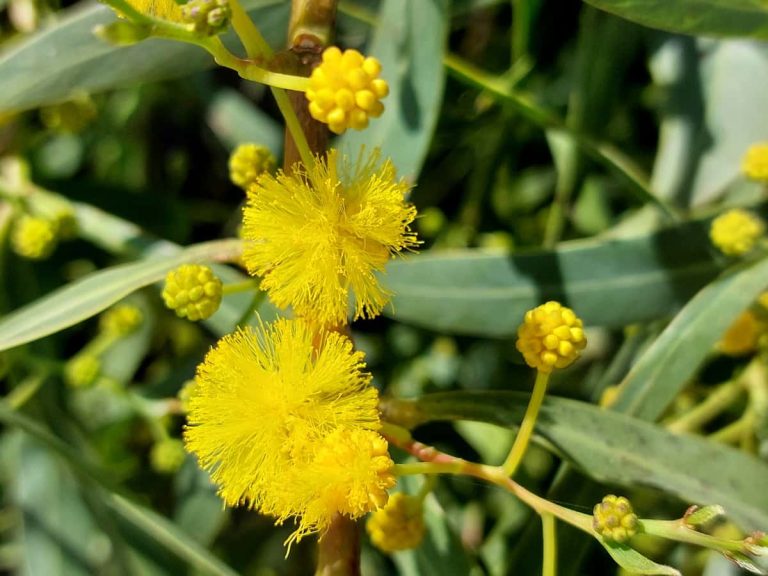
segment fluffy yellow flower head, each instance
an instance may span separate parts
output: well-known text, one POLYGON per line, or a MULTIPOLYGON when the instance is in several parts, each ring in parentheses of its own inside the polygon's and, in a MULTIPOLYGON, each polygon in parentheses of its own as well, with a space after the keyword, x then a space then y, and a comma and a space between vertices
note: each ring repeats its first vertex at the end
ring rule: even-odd
POLYGON ((422 541, 425 531, 422 501, 417 497, 398 492, 391 496, 386 506, 378 510, 371 515, 366 524, 366 529, 374 545, 382 551, 387 552, 416 548, 422 541))
POLYGON ((751 251, 755 244, 763 235, 765 231, 765 225, 759 217, 747 211, 739 209, 731 209, 713 220, 710 231, 710 238, 713 244, 725 254, 731 256, 739 256, 751 251))
POLYGON ((312 168, 296 170, 289 174, 280 172, 275 176, 264 174, 248 192, 248 202, 244 212, 243 236, 246 241, 243 259, 250 273, 264 277, 260 286, 268 292, 273 302, 280 307, 292 306, 299 315, 326 325, 346 324, 350 290, 355 295, 355 318, 377 316, 389 299, 389 294, 380 284, 374 273, 382 270, 390 257, 403 249, 415 247, 418 243, 409 226, 416 216, 416 209, 405 202, 404 197, 409 188, 405 182, 396 180, 395 169, 389 160, 377 169, 378 153, 351 166, 346 158, 339 158, 335 150, 330 150, 326 158, 319 158, 312 168))
POLYGON ((342 51, 333 45, 323 52, 321 64, 313 70, 309 82, 309 88, 306 92, 306 96, 309 101, 309 111, 313 118, 328 125, 330 130, 337 134, 343 134, 349 127, 360 130, 368 126, 369 117, 379 117, 385 108, 379 100, 388 95, 389 90, 387 82, 379 77, 381 70, 381 63, 373 57, 365 57, 355 50, 342 51))
POLYGON ((288 542, 297 541, 306 534, 325 531, 336 513, 356 518, 387 503, 386 489, 394 484, 386 441, 375 431, 380 427, 377 390, 370 385, 371 375, 364 371, 363 353, 355 351, 349 339, 337 333, 316 334, 305 321, 283 319, 255 330, 247 328, 223 338, 198 368, 195 386, 191 392, 185 438, 187 449, 196 455, 202 468, 209 470, 227 506, 244 505, 276 517, 277 524, 293 518, 299 525, 288 542))
POLYGON ((755 143, 749 148, 742 161, 742 170, 747 177, 756 180, 768 182, 768 142, 755 143))
POLYGON ((575 314, 572 310, 554 301, 550 301, 527 312, 518 331, 517 349, 522 353, 527 364, 547 374, 556 368, 565 368, 575 361, 586 344, 582 321, 575 314))

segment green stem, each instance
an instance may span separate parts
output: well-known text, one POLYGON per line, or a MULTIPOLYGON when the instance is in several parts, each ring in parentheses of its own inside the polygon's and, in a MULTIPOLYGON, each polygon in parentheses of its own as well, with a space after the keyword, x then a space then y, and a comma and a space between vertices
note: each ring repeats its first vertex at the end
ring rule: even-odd
POLYGON ((556 528, 556 521, 554 516, 547 513, 541 514, 543 537, 543 553, 542 576, 556 576, 557 572, 557 551, 556 528))
POLYGON ((696 431, 722 413, 744 394, 744 387, 739 379, 724 383, 711 392, 706 399, 691 410, 672 421, 666 427, 671 432, 678 433, 696 431))
POLYGON ((514 475, 524 456, 530 441, 540 409, 544 399, 550 374, 537 371, 536 379, 531 397, 518 433, 508 456, 502 467, 506 474, 510 477, 514 475))
POLYGON ((222 288, 222 295, 225 296, 233 294, 255 290, 259 288, 259 281, 255 279, 250 279, 239 282, 224 284, 222 288))
POLYGON ((423 502, 426 497, 431 493, 434 488, 436 484, 436 476, 430 475, 425 477, 424 482, 416 496, 419 501, 423 502))
POLYGON ((741 441, 746 433, 751 433, 754 425, 752 414, 748 412, 739 419, 711 434, 706 437, 713 441, 731 444, 741 441))
POLYGON ((431 449, 430 455, 441 460, 435 461, 395 464, 393 468, 394 474, 399 475, 440 474, 463 475, 475 477, 504 488, 540 514, 548 513, 579 529, 594 537, 591 516, 560 506, 529 491, 508 477, 504 469, 500 467, 484 465, 463 460, 431 449))
POLYGON ((644 533, 655 536, 699 546, 723 552, 733 552, 750 553, 745 547, 743 542, 739 540, 724 539, 699 532, 688 527, 681 520, 646 520, 641 520, 644 533))
POLYGON ((308 168, 314 165, 315 158, 310 149, 307 139, 297 115, 285 91, 277 88, 272 88, 272 92, 277 104, 284 119, 287 127, 296 145, 303 163, 308 168))
POLYGON ((10 391, 5 399, 5 403, 13 410, 18 410, 31 399, 46 381, 48 376, 48 373, 39 373, 28 377, 10 391))
POLYGON ((254 23, 242 7, 238 0, 229 0, 229 4, 231 11, 231 20, 232 26, 238 36, 246 51, 247 55, 251 58, 261 57, 266 58, 272 56, 272 50, 254 23))

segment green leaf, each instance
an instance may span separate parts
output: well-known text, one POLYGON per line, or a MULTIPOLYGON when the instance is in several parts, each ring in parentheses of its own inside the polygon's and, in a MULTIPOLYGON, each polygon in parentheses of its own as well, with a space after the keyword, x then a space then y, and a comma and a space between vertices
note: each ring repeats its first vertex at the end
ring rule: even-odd
MULTIPOLYGON (((555 448, 562 456, 590 477, 599 481, 631 487, 644 486, 674 494, 686 502, 722 505, 729 516, 747 530, 760 530, 768 527, 768 464, 729 447, 690 435, 674 435, 655 425, 578 401, 550 397, 545 400, 536 427, 537 433, 555 448)), ((426 395, 414 401, 387 399, 383 404, 386 419, 409 427, 432 420, 476 420, 508 427, 517 426, 522 419, 528 400, 528 394, 512 392, 451 392, 426 395)))
POLYGON ((5 350, 49 335, 71 326, 100 312, 136 290, 162 279, 168 271, 184 263, 228 259, 239 250, 240 240, 221 240, 191 246, 171 256, 151 258, 133 263, 121 265, 93 273, 80 280, 71 283, 3 318, 0 322, 0 350, 5 350))
POLYGON ((442 61, 447 37, 449 15, 448 0, 433 0, 426 2, 414 2, 410 0, 386 0, 382 3, 373 38, 366 52, 379 59, 383 67, 382 76, 389 83, 390 93, 384 101, 386 110, 380 118, 371 120, 370 126, 362 131, 348 130, 340 140, 340 147, 352 157, 356 157, 361 146, 381 148, 384 157, 391 158, 401 176, 415 179, 418 175, 428 150, 441 108, 445 73, 442 61))
POLYGON ((730 183, 740 178, 740 162, 750 145, 763 140, 768 132, 768 119, 763 112, 764 100, 760 96, 768 91, 768 50, 763 42, 727 41, 716 42, 680 37, 670 37, 663 42, 649 63, 655 84, 666 87, 669 95, 664 101, 659 150, 653 173, 653 185, 660 195, 668 199, 673 198, 686 205, 700 205, 716 199, 730 183))
POLYGON ((201 573, 216 576, 236 576, 236 573, 204 548, 199 546, 187 535, 165 518, 154 512, 137 504, 114 492, 114 484, 106 472, 87 460, 76 450, 36 422, 10 409, 5 403, 0 401, 0 422, 8 426, 18 428, 46 446, 50 450, 56 454, 87 482, 91 482, 99 488, 99 495, 107 506, 119 519, 128 523, 149 536, 159 545, 175 556, 185 561, 201 573))
POLYGON ((676 0, 672 3, 668 0, 585 0, 590 4, 616 15, 649 27, 680 33, 696 35, 747 37, 768 39, 768 8, 763 0, 676 0))
POLYGON ((549 299, 555 299, 567 304, 590 326, 620 327, 665 316, 681 306, 700 288, 717 275, 721 265, 713 254, 704 222, 696 222, 629 239, 580 241, 562 244, 555 250, 510 255, 496 251, 464 250, 426 253, 390 262, 383 282, 394 294, 391 306, 385 312, 399 320, 441 331, 488 336, 508 336, 515 333, 525 312, 549 299))
POLYGON ((681 576, 679 571, 669 566, 658 564, 628 546, 605 541, 600 539, 601 543, 615 561, 620 566, 632 574, 642 575, 681 576))
MULTIPOLYGON (((201 48, 179 42, 162 39, 151 39, 129 46, 110 45, 93 34, 93 28, 115 22, 116 16, 107 6, 86 4, 64 12, 64 17, 46 28, 0 53, 0 83, 4 88, 0 94, 0 110, 22 110, 67 99, 74 93, 83 91, 93 93, 129 84, 182 76, 213 65, 213 59, 201 48)), ((286 29, 289 5, 279 0, 251 0, 243 3, 271 43, 279 45, 286 29)))
POLYGON ((747 308, 768 285, 768 257, 754 262, 740 265, 707 286, 692 299, 637 361, 622 383, 618 398, 611 408, 646 420, 654 420, 660 417, 676 396, 687 384, 725 331, 740 313, 747 308))
POLYGON ((251 142, 260 144, 268 147, 277 158, 282 157, 284 131, 276 121, 238 92, 230 89, 223 89, 216 94, 207 112, 207 122, 217 136, 228 149, 234 149, 238 144, 251 142))

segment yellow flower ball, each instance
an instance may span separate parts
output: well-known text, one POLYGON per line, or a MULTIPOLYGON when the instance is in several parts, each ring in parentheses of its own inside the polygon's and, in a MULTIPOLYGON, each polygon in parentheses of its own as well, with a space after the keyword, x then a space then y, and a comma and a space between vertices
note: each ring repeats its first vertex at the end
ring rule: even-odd
POLYGON ((140 325, 143 320, 143 315, 140 309, 134 305, 126 304, 122 304, 113 307, 102 314, 100 318, 100 327, 103 332, 117 336, 125 336, 131 333, 140 325))
POLYGON ((713 220, 710 231, 710 238, 713 244, 725 254, 731 256, 739 256, 748 253, 765 233, 765 225, 759 217, 747 211, 739 209, 731 209, 713 220))
POLYGON ((179 317, 185 317, 192 321, 202 320, 210 317, 217 311, 221 303, 223 286, 221 281, 214 273, 210 267, 202 265, 183 265, 168 273, 162 295, 167 307, 175 311, 179 317))
POLYGON ((630 502, 624 497, 618 497, 614 495, 606 495, 599 504, 595 505, 593 512, 593 529, 607 540, 619 543, 623 543, 627 541, 639 531, 639 519, 634 513, 630 502))
POLYGON ((64 380, 70 386, 76 388, 83 388, 88 387, 95 383, 101 371, 101 362, 98 357, 91 354, 80 354, 70 359, 64 366, 64 380))
POLYGON ((11 240, 12 248, 18 255, 31 260, 42 260, 50 256, 56 246, 58 239, 58 227, 54 221, 29 215, 22 215, 14 224, 11 240))
POLYGON ((387 82, 379 77, 381 70, 381 63, 373 57, 365 57, 356 50, 347 50, 343 52, 333 45, 323 52, 321 64, 313 70, 309 82, 309 88, 306 92, 306 96, 309 101, 309 111, 313 118, 328 125, 330 130, 337 134, 342 134, 349 128, 360 130, 368 126, 369 118, 376 118, 382 114, 384 107, 380 100, 388 95, 389 89, 387 82))
POLYGON ((572 310, 553 300, 527 312, 518 332, 517 349, 522 353, 527 365, 547 374, 556 368, 565 368, 576 360, 586 345, 586 339, 583 329, 583 323, 572 310))
POLYGON ((742 161, 742 171, 748 178, 760 181, 768 182, 768 142, 755 143, 749 148, 742 161))
POLYGON ((382 551, 390 553, 396 551, 417 548, 423 539, 425 531, 422 502, 419 498, 398 492, 392 495, 385 506, 372 513, 366 524, 366 529, 373 545, 382 551))
POLYGON ((276 168, 276 159, 268 147, 257 144, 249 143, 239 145, 231 154, 229 160, 229 173, 231 181, 236 185, 245 190, 255 183, 261 174, 267 172, 273 172, 276 168))

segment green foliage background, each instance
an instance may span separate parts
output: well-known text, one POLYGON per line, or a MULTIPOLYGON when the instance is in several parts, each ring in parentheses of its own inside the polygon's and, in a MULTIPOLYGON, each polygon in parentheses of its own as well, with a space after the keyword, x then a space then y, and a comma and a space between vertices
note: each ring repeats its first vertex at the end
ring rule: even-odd
MULTIPOLYGON (((738 165, 749 144, 768 139, 768 6, 760 0, 592 0, 587 4, 549 0, 363 0, 340 3, 338 43, 379 57, 391 89, 385 115, 364 132, 346 134, 336 143, 344 150, 378 146, 416 186, 411 198, 420 211, 421 252, 391 263, 385 280, 395 295, 386 318, 354 325, 354 334, 384 395, 411 398, 430 393, 417 405, 427 416, 416 437, 462 456, 496 464, 503 459, 524 410, 533 377, 514 348, 514 335, 524 311, 550 298, 572 307, 592 330, 586 358, 557 378, 540 420, 538 444, 527 459, 520 480, 533 491, 583 511, 611 490, 629 494, 643 517, 679 517, 689 504, 720 504, 742 530, 768 529, 768 408, 756 426, 756 445, 745 451, 691 435, 671 435, 659 422, 699 401, 744 364, 712 352, 723 331, 768 285, 768 260, 761 254, 738 264, 716 253, 707 239, 709 220, 726 206, 743 205, 765 213, 765 188, 741 178, 738 165), (605 388, 623 383, 611 411, 595 407, 605 388)), ((208 56, 194 47, 155 39, 127 47, 110 46, 92 35, 93 27, 115 20, 109 8, 87 2, 64 8, 22 0, 6 0, 2 15, 0 62, 0 153, 26 158, 35 184, 74 201, 80 234, 41 264, 21 260, 8 248, 9 212, 0 201, 0 371, 5 399, 0 405, 0 565, 23 575, 138 574, 310 574, 314 549, 303 541, 286 561, 281 543, 291 530, 244 510, 226 510, 190 456, 175 476, 161 476, 147 465, 151 439, 146 417, 179 391, 211 343, 240 323, 278 314, 262 295, 227 296, 220 311, 200 327, 182 323, 161 306, 157 282, 182 262, 217 259, 231 248, 243 196, 227 181, 227 153, 240 142, 257 141, 281 154, 283 133, 274 105, 264 87, 246 83, 227 70, 214 70, 208 56), (143 328, 108 353, 103 372, 136 394, 101 387, 81 392, 64 387, 60 366, 96 333, 95 315, 124 298, 144 310, 143 328), (89 92, 98 108, 97 118, 75 134, 43 126, 37 109, 89 92), (40 16, 36 31, 13 30, 25 6, 40 16)), ((540 574, 540 532, 537 517, 510 496, 465 479, 444 479, 427 502, 429 535, 421 549, 385 558, 364 542, 363 569, 365 574, 540 574)), ((560 575, 613 574, 618 570, 603 549, 571 528, 560 527, 560 575)), ((647 542, 642 552, 694 575, 725 576, 739 571, 719 557, 647 542)), ((284 45, 289 1, 251 0, 243 3, 273 46, 284 45)), ((225 282, 245 279, 235 267, 217 267, 225 282)), ((172 416, 163 422, 178 437, 184 421, 172 416)))

